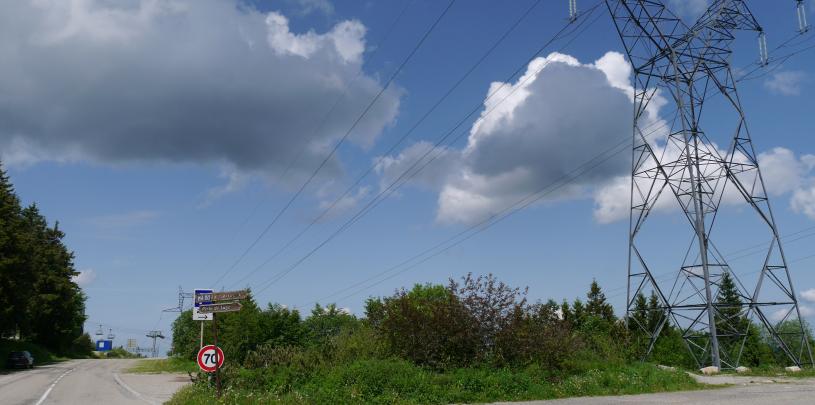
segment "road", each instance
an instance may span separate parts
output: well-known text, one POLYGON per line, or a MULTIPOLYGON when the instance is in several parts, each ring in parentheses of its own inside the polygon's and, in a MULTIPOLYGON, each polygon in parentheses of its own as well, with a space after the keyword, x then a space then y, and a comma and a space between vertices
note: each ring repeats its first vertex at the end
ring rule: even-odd
POLYGON ((5 405, 25 404, 30 405, 65 404, 159 404, 169 399, 173 393, 189 381, 189 377, 176 374, 129 374, 124 371, 140 360, 122 359, 89 359, 85 360, 73 360, 0 375, 0 402, 5 405))
POLYGON ((734 384, 728 387, 705 390, 621 396, 585 397, 545 401, 516 402, 512 404, 543 405, 596 405, 619 404, 629 405, 652 404, 705 404, 728 405, 800 404, 815 403, 815 379, 808 378, 804 379, 763 377, 719 376, 714 377, 700 377, 696 379, 709 384, 734 384))

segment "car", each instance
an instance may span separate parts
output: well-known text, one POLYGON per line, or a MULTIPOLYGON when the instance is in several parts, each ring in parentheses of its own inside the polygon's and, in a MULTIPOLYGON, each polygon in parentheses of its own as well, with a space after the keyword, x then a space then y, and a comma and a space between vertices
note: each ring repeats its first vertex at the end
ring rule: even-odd
POLYGON ((9 353, 7 360, 7 368, 34 368, 34 359, 32 355, 27 351, 14 351, 9 353))

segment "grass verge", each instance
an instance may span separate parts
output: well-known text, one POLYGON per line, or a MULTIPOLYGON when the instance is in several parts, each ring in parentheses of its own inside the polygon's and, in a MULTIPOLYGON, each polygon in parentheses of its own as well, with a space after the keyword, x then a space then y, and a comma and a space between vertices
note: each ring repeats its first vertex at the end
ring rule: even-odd
POLYGON ((165 359, 147 359, 139 361, 136 365, 126 371, 130 373, 179 373, 194 372, 199 368, 193 361, 173 357, 165 359))
MULTIPOLYGON (((557 375, 536 367, 530 367, 522 370, 465 368, 442 373, 430 371, 401 360, 363 360, 321 371, 305 379, 293 379, 282 370, 239 370, 238 374, 256 374, 239 376, 245 383, 230 384, 220 403, 239 404, 269 403, 274 402, 297 404, 306 403, 381 403, 418 404, 473 403, 534 400, 584 396, 618 395, 700 389, 707 388, 696 382, 684 372, 662 370, 650 364, 637 364, 593 368, 571 375, 557 375)), ((213 404, 214 390, 210 384, 204 382, 185 387, 177 393, 168 404, 213 404)))
POLYGON ((779 377, 802 378, 810 378, 815 377, 815 368, 807 367, 798 372, 789 372, 781 367, 761 367, 759 368, 752 368, 749 372, 743 373, 738 373, 731 371, 726 372, 726 374, 738 376, 744 376, 779 377))

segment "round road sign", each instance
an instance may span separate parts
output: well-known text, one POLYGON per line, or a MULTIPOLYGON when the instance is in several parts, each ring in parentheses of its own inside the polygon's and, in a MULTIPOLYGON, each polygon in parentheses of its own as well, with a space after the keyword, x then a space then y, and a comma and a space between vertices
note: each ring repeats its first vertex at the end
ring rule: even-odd
POLYGON ((223 352, 220 348, 213 345, 206 345, 198 351, 197 362, 200 369, 205 372, 216 372, 216 362, 217 364, 217 368, 222 368, 224 361, 224 356, 223 352))

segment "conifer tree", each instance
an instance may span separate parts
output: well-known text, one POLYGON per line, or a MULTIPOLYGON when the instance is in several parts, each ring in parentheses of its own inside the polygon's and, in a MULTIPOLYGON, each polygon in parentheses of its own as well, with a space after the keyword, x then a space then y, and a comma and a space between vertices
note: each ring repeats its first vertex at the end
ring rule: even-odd
POLYGON ((605 296, 596 280, 593 280, 591 284, 590 289, 587 295, 586 311, 587 315, 594 316, 612 323, 615 319, 613 308, 611 305, 607 303, 605 296))
POLYGON ((15 335, 18 330, 18 320, 16 316, 21 292, 21 287, 18 282, 20 268, 19 264, 20 258, 17 238, 20 221, 20 213, 21 209, 19 200, 7 175, 0 163, 0 335, 15 335))

